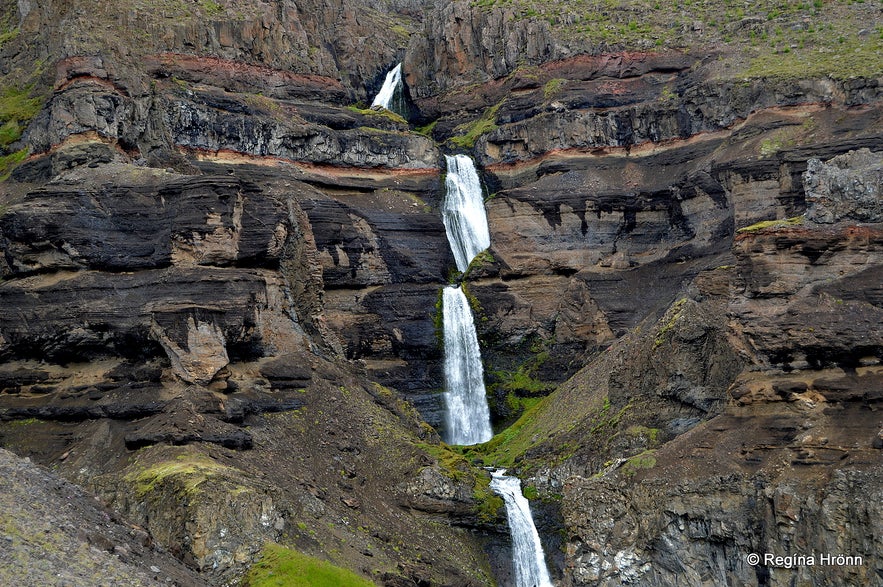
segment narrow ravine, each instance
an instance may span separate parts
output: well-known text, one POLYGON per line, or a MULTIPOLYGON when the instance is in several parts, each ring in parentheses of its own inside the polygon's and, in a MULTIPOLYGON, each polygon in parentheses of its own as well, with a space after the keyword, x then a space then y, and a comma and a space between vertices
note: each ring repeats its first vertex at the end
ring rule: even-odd
MULTIPOLYGON (((463 284, 445 286, 442 291, 442 305, 446 423, 447 442, 452 445, 466 446, 488 442, 493 436, 489 406, 487 401, 482 360, 472 311, 463 284)), ((446 192, 442 207, 442 219, 458 271, 463 275, 477 255, 490 246, 490 235, 481 184, 473 160, 465 154, 445 155, 447 171, 445 182, 446 192)), ((512 558, 517 587, 553 587, 545 561, 540 539, 532 518, 529 502, 522 494, 520 479, 506 475, 504 469, 493 472, 490 488, 504 499, 512 543, 512 558)), ((395 98, 404 94, 400 63, 387 74, 385 82, 372 105, 394 110, 395 98)))

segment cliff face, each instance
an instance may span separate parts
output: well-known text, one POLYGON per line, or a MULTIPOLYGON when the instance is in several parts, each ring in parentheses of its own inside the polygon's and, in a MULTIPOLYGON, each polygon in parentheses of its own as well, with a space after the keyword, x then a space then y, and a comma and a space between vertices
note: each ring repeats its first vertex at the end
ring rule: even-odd
MULTIPOLYGON (((112 7, 3 1, 0 73, 10 89, 3 97, 0 231, 0 441, 96 492, 212 583, 233 583, 260 555, 261 543, 274 540, 322 556, 385 585, 479 585, 507 576, 505 542, 482 476, 438 441, 443 423, 436 303, 454 268, 440 216, 444 153, 468 151, 480 166, 493 245, 463 276, 477 319, 497 431, 536 406, 494 443, 466 452, 473 463, 513 466, 539 490, 555 575, 564 585, 718 583, 869 582, 879 568, 787 570, 745 564, 748 552, 864 554, 879 551, 876 500, 859 499, 880 477, 878 405, 881 373, 881 72, 760 76, 733 46, 711 55, 661 35, 656 43, 612 43, 586 37, 578 15, 510 4, 319 1, 117 3, 112 7), (360 107, 376 92, 387 68, 403 62, 411 119, 360 107)), ((864 5, 825 7, 836 22, 878 23, 880 15, 864 5)), ((698 38, 715 43, 727 30, 694 29, 698 38)), ((843 42, 857 60, 869 49, 843 42)))

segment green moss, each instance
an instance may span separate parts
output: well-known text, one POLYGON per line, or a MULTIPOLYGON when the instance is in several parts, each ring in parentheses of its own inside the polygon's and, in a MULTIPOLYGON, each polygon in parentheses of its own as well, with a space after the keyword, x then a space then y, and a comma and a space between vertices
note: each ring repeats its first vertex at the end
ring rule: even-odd
POLYGON ((804 216, 798 216, 787 219, 771 220, 762 221, 746 227, 737 230, 738 233, 749 233, 771 228, 782 228, 792 226, 798 226, 803 224, 804 220, 804 216))
POLYGON ((280 103, 273 99, 261 94, 243 94, 242 99, 244 102, 253 108, 272 114, 281 114, 283 111, 280 103))
POLYGON ((505 506, 503 499, 493 492, 489 487, 489 479, 485 478, 483 483, 476 487, 473 492, 473 498, 476 502, 475 510, 475 514, 481 522, 490 523, 496 520, 500 509, 505 506))
POLYGON ((31 88, 17 88, 11 87, 3 90, 0 94, 0 121, 5 122, 10 120, 27 121, 33 118, 39 111, 43 102, 42 97, 31 97, 31 88))
POLYGON ((435 120, 430 123, 426 125, 422 126, 415 127, 415 132, 424 136, 431 138, 433 132, 435 128, 438 123, 438 120, 435 120))
POLYGON ((401 37, 408 38, 411 33, 406 27, 396 24, 398 25, 393 25, 390 29, 393 33, 401 37))
POLYGON ((17 38, 21 30, 17 27, 10 30, 0 32, 0 47, 1 47, 8 42, 12 41, 17 38))
POLYGON ((524 485, 522 491, 524 497, 529 500, 535 500, 539 498, 539 493, 536 487, 532 485, 524 485))
POLYGON ((661 346, 665 340, 667 335, 675 326, 677 321, 682 316, 684 307, 687 301, 687 298, 682 298, 673 304, 666 314, 668 318, 658 331, 654 343, 654 348, 661 346))
POLYGON ((215 16, 219 16, 225 13, 225 8, 213 0, 201 0, 200 4, 202 8, 206 15, 211 17, 215 16))
POLYGON ((537 441, 537 435, 540 431, 536 429, 533 417, 541 408, 544 402, 548 400, 548 395, 526 410, 516 422, 495 436, 488 442, 463 449, 465 456, 471 460, 476 460, 488 466, 511 467, 514 463, 516 458, 520 456, 537 441))
POLYGON ((8 178, 15 167, 27 158, 28 152, 27 148, 20 149, 22 150, 5 155, 0 156, 0 182, 4 181, 8 178))
POLYGON ((327 562, 273 543, 266 543, 262 551, 260 560, 251 567, 242 582, 242 587, 372 587, 374 583, 350 571, 327 562))
POLYGON ((548 100, 560 92, 561 88, 563 87, 566 82, 566 80, 559 78, 553 78, 544 85, 543 90, 544 99, 548 100))
POLYGON ((0 92, 0 156, 0 178, 5 179, 12 168, 26 157, 26 152, 8 153, 5 148, 17 141, 21 137, 24 127, 39 112, 44 98, 31 96, 31 88, 8 87, 0 92))
POLYGON ((478 298, 473 294, 471 292, 467 283, 462 281, 461 288, 468 302, 476 320, 487 320, 485 313, 478 298))
POLYGON ((635 475, 639 471, 653 468, 656 464, 655 450, 649 450, 641 453, 630 458, 623 464, 622 469, 623 474, 630 477, 635 475))
POLYGON ((225 472, 232 471, 232 469, 200 454, 189 453, 180 455, 174 460, 163 461, 149 466, 141 470, 128 473, 124 478, 128 482, 134 484, 137 495, 142 496, 149 494, 159 487, 168 482, 174 482, 178 484, 181 491, 189 495, 196 493, 200 485, 212 477, 225 472))
POLYGON ((445 475, 451 479, 457 481, 463 481, 472 482, 475 472, 472 468, 468 460, 461 454, 445 443, 434 444, 424 443, 418 443, 417 446, 426 453, 434 458, 445 475))
POLYGON ((432 316, 434 331, 439 350, 444 348, 444 329, 443 304, 444 288, 440 288, 438 292, 437 298, 432 316))
POLYGON ((476 255, 470 263, 466 270, 462 275, 457 278, 466 279, 473 270, 477 270, 486 265, 494 263, 495 259, 489 250, 484 250, 476 255))
POLYGON ((477 139, 482 135, 492 131, 499 127, 496 124, 496 116, 506 99, 485 110, 481 117, 470 123, 458 126, 454 130, 460 134, 449 139, 449 143, 455 147, 466 148, 473 148, 477 139))
POLYGON ((0 127, 0 147, 5 147, 18 140, 22 134, 22 129, 17 120, 9 120, 0 127))
POLYGON ((635 438, 642 437, 646 438, 650 446, 658 444, 660 429, 656 428, 650 428, 639 425, 635 425, 629 427, 626 431, 626 435, 635 438))
POLYGON ((41 421, 36 418, 28 418, 26 419, 9 421, 8 425, 21 427, 28 426, 39 423, 41 421))
POLYGON ((346 108, 355 113, 371 117, 380 117, 399 124, 406 125, 408 124, 404 118, 398 114, 384 108, 377 108, 375 109, 371 108, 365 109, 355 105, 351 105, 346 108))

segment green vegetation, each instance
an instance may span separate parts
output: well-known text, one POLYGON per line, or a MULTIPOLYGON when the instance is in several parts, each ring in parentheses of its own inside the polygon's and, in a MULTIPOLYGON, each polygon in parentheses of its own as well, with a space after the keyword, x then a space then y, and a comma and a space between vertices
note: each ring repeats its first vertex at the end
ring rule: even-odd
POLYGON ((726 47, 745 59, 723 75, 734 77, 769 77, 794 78, 826 75, 842 79, 852 76, 873 76, 883 73, 883 26, 873 3, 854 0, 759 0, 747 3, 735 0, 557 0, 473 0, 473 6, 485 9, 504 7, 513 12, 516 19, 545 21, 561 38, 606 51, 667 49, 694 49, 702 47, 726 47))
POLYGON ((654 343, 654 348, 656 348, 663 344, 667 335, 674 327, 676 323, 683 314, 683 310, 687 300, 686 298, 682 298, 673 304, 666 314, 668 318, 666 321, 657 333, 654 343))
POLYGON ((200 485, 210 478, 225 472, 232 471, 230 467, 220 464, 206 456, 195 453, 186 453, 178 456, 173 460, 164 461, 151 465, 144 469, 128 473, 124 478, 126 482, 134 483, 137 495, 143 496, 148 494, 169 481, 179 484, 179 490, 188 496, 197 492, 200 485))
POLYGON ((22 134, 28 123, 39 111, 43 103, 43 98, 38 96, 32 96, 33 87, 8 87, 0 91, 0 182, 5 181, 15 167, 27 158, 28 148, 23 148, 16 151, 9 151, 9 147, 21 138, 22 134))
POLYGON ((225 10, 223 6, 213 0, 201 0, 200 4, 202 8, 206 15, 211 17, 216 16, 220 16, 224 14, 225 10))
POLYGON ((261 559, 250 568, 242 583, 243 587, 372 587, 374 583, 347 570, 322 560, 298 552, 273 543, 266 543, 262 551, 261 559))
POLYGON ((544 99, 548 100, 554 96, 559 92, 566 82, 566 80, 559 78, 553 78, 548 81, 544 86, 543 91, 544 99))
POLYGON ((356 105, 347 106, 347 109, 361 115, 373 117, 381 117, 397 124, 407 125, 408 123, 403 117, 396 113, 383 108, 367 108, 369 109, 362 108, 356 105))
POLYGON ((803 224, 804 220, 804 216, 798 216, 787 219, 769 220, 759 222, 749 226, 738 229, 736 233, 749 233, 770 228, 781 228, 793 226, 798 226, 803 224))
POLYGON ((12 171, 16 166, 27 158, 28 152, 27 147, 7 155, 0 156, 0 182, 4 181, 8 178, 12 171))
POLYGON ((433 310, 432 318, 436 340, 439 348, 444 349, 444 329, 443 306, 443 301, 444 289, 443 287, 438 290, 437 299, 433 310))
POLYGON ((532 485, 524 485, 522 491, 524 497, 529 500, 534 500, 539 498, 539 493, 536 487, 532 485))
POLYGON ((42 97, 32 97, 32 87, 23 88, 9 87, 0 92, 0 131, 0 148, 7 146, 20 138, 23 128, 39 111, 43 102, 42 97))
POLYGON ((655 450, 648 450, 630 458, 623 464, 622 469, 624 475, 631 477, 641 470, 653 468, 656 465, 655 450))
POLYGON ((828 76, 843 79, 854 76, 877 76, 883 71, 883 40, 878 34, 869 39, 861 39, 853 33, 848 36, 841 35, 826 39, 822 37, 814 38, 810 48, 804 39, 809 33, 802 33, 795 48, 792 41, 781 35, 776 48, 771 52, 765 52, 755 57, 742 74, 747 77, 763 77, 794 78, 828 76))
POLYGON ((460 134, 449 139, 449 143, 455 147, 468 148, 473 148, 478 137, 494 130, 498 127, 496 123, 496 116, 505 101, 505 99, 495 105, 486 109, 482 116, 472 122, 457 126, 454 130, 460 134))
POLYGON ((503 499, 493 492, 489 487, 490 479, 485 475, 478 478, 478 482, 473 490, 473 496, 477 504, 475 510, 476 515, 480 521, 487 523, 495 521, 500 508, 504 507, 504 503, 503 499))
POLYGON ((473 498, 476 503, 474 512, 482 522, 491 522, 496 519, 498 511, 503 505, 502 499, 489 488, 490 478, 485 472, 478 469, 461 453, 469 447, 452 447, 444 443, 432 444, 418 443, 417 446, 435 459, 439 467, 446 476, 454 481, 471 485, 473 489, 473 498))
MULTIPOLYGON (((34 417, 20 420, 13 420, 8 423, 8 425, 13 426, 20 426, 22 427, 36 424, 41 421, 34 417)), ((0 207, 0 213, 2 213, 2 207, 0 207)))
POLYGON ((634 438, 643 437, 647 439, 648 443, 652 446, 658 444, 660 429, 656 428, 650 428, 639 425, 634 425, 625 430, 626 435, 634 438))
POLYGON ((540 431, 537 427, 533 417, 541 408, 548 397, 541 399, 526 410, 516 422, 495 436, 489 441, 483 444, 461 449, 466 457, 472 461, 477 461, 489 466, 510 467, 514 464, 516 458, 520 456, 538 441, 540 431))
POLYGON ((432 134, 435 128, 438 123, 438 120, 435 120, 430 123, 426 125, 422 126, 415 127, 415 132, 432 139, 432 134))

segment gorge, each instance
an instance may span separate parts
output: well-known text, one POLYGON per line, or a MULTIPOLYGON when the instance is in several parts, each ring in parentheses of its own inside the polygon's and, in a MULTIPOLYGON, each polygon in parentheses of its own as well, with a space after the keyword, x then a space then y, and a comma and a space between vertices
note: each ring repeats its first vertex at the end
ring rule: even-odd
POLYGON ((883 13, 872 2, 610 2, 279 0, 66 2, 0 0, 0 545, 0 584, 93 585, 97 575, 114 585, 259 585, 297 564, 320 565, 342 585, 518 586, 506 507, 488 470, 506 469, 523 481, 509 496, 527 497, 554 586, 874 584, 883 576, 883 423, 879 418, 883 385, 883 66, 883 13), (446 325, 469 322, 482 404, 482 432, 473 438, 454 437, 446 402, 446 325), (482 234, 449 229, 448 193, 476 184, 482 234), (783 565, 774 561, 815 554, 861 557, 860 565, 783 565), (379 92, 388 106, 368 107, 379 92))

